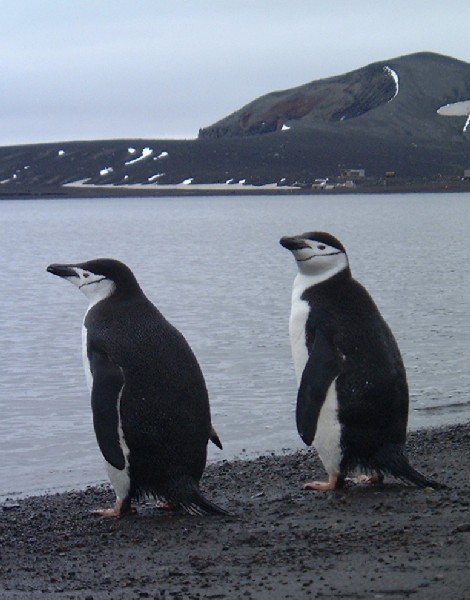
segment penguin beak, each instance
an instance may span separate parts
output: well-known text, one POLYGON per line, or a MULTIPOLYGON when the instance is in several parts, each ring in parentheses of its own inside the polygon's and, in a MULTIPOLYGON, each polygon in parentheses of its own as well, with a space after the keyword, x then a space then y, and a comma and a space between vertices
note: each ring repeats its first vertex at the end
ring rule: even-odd
POLYGON ((51 273, 55 275, 64 278, 71 277, 75 277, 78 275, 75 271, 70 265, 58 264, 52 264, 47 267, 47 272, 51 273))
POLYGON ((299 236, 290 237, 285 236, 280 239, 280 244, 285 248, 291 251, 294 251, 309 248, 308 244, 306 243, 304 239, 299 236))

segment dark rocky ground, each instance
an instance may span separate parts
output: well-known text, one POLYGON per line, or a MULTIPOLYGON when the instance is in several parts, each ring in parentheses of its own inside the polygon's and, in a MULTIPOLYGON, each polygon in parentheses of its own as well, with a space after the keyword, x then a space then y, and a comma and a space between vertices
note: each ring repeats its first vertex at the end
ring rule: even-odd
MULTIPOLYGON (((408 139, 385 138, 373 132, 358 136, 341 130, 333 136, 320 130, 314 136, 307 130, 296 133, 277 132, 245 138, 178 140, 98 140, 0 147, 0 198, 17 197, 21 195, 40 196, 64 196, 76 194, 78 190, 63 186, 78 181, 108 187, 100 191, 100 187, 83 189, 78 193, 99 196, 103 190, 110 195, 116 193, 115 186, 122 186, 118 194, 132 196, 137 192, 155 195, 168 195, 168 190, 156 188, 154 177, 159 173, 158 183, 167 185, 180 183, 192 177, 194 184, 223 183, 230 180, 258 186, 279 182, 282 186, 298 184, 309 187, 316 178, 329 178, 330 182, 345 181, 339 177, 342 168, 364 168, 367 181, 357 180, 358 186, 364 183, 378 192, 390 187, 412 191, 423 188, 442 189, 446 187, 461 187, 464 171, 470 167, 470 145, 466 139, 446 144, 418 144, 408 139), (152 156, 129 165, 129 147, 134 147, 138 157, 146 147, 153 150, 152 156), (395 177, 386 180, 385 172, 395 172, 395 177), (168 152, 167 158, 155 160, 162 152, 168 152), (140 183, 142 189, 135 190, 128 186, 140 183)), ((195 193, 189 184, 183 193, 195 193)))
POLYGON ((409 453, 414 466, 451 487, 445 491, 420 490, 391 480, 378 487, 354 485, 341 492, 304 492, 301 484, 314 476, 323 478, 323 470, 310 451, 281 456, 268 456, 250 461, 223 462, 209 467, 201 485, 207 496, 232 512, 234 517, 194 517, 156 510, 151 502, 140 505, 138 514, 121 520, 105 520, 89 514, 93 508, 113 504, 113 495, 108 487, 11 501, 0 507, 0 598, 84 598, 227 599, 372 598, 408 598, 464 600, 470 598, 470 424, 414 433, 409 438, 409 453))

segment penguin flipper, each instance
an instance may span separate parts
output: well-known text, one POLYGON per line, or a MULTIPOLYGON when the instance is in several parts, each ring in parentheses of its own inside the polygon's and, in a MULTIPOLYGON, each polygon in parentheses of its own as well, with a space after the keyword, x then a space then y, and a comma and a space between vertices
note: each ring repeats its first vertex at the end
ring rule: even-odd
POLYGON ((93 349, 89 347, 88 354, 93 380, 91 395, 91 401, 94 429, 99 447, 106 461, 116 468, 121 470, 125 469, 125 459, 121 447, 119 437, 119 422, 118 403, 124 384, 124 378, 120 368, 110 360, 106 354, 93 349))
POLYGON ((223 447, 219 437, 213 426, 211 426, 210 436, 209 438, 211 442, 215 445, 221 450, 223 450, 223 447))
POLYGON ((335 378, 339 373, 336 354, 333 348, 321 326, 321 322, 324 317, 319 313, 311 312, 307 325, 307 339, 314 340, 310 344, 308 360, 303 372, 297 396, 296 419, 298 433, 306 445, 310 446, 314 439, 316 431, 318 418, 329 388, 335 378))

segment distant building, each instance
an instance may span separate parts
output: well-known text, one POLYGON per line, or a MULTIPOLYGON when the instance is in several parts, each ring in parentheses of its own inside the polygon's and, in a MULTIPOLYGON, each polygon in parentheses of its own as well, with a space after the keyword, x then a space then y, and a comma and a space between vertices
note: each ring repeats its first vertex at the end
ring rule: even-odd
POLYGON ((322 189, 326 187, 328 180, 328 178, 322 179, 318 178, 313 182, 312 187, 314 189, 322 189))
POLYGON ((354 179, 360 179, 365 177, 365 169, 341 169, 341 177, 345 178, 354 179))
POLYGON ((466 180, 470 180, 470 169, 465 169, 464 172, 463 179, 466 180))
POLYGON ((395 177, 396 174, 395 171, 386 171, 385 173, 385 177, 387 178, 391 178, 395 177))

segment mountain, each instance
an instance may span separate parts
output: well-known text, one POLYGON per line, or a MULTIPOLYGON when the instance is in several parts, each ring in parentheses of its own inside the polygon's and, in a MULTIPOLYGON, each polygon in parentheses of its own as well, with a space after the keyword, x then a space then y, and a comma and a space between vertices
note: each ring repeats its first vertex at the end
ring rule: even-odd
POLYGON ((442 55, 423 52, 374 63, 346 74, 318 80, 298 87, 264 95, 210 126, 202 128, 196 140, 111 140, 38 144, 0 148, 0 194, 12 189, 37 189, 81 181, 91 184, 111 185, 199 183, 244 182, 259 185, 273 182, 310 184, 317 178, 337 179, 351 168, 362 174, 369 183, 382 184, 386 173, 403 182, 437 181, 442 178, 460 179, 464 170, 470 168, 470 64, 442 55), (439 110, 450 103, 456 107, 439 110))
POLYGON ((260 135, 289 129, 293 132, 310 134, 313 140, 316 135, 335 135, 353 137, 372 133, 395 140, 405 140, 414 139, 422 142, 443 143, 464 141, 462 130, 466 120, 465 115, 458 121, 440 116, 437 111, 442 105, 470 100, 470 64, 448 57, 431 53, 419 53, 375 63, 346 74, 316 81, 294 88, 268 94, 257 99, 211 126, 200 130, 200 138, 260 135))
POLYGON ((281 162, 293 160, 306 174, 311 167, 317 176, 325 175, 334 176, 339 166, 365 169, 366 173, 379 177, 386 171, 394 171, 404 177, 431 177, 438 174, 457 175, 470 166, 470 127, 467 123, 470 105, 466 106, 467 113, 451 117, 438 114, 439 108, 448 104, 470 101, 470 64, 438 54, 423 52, 375 63, 346 74, 316 81, 294 88, 262 96, 215 124, 200 130, 199 137, 203 139, 242 138, 272 135, 280 140, 281 162))

